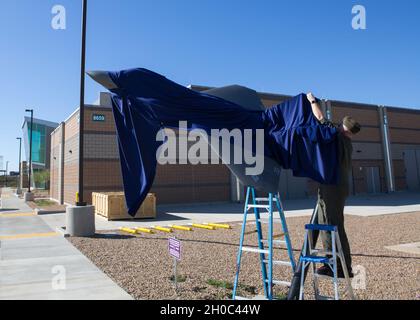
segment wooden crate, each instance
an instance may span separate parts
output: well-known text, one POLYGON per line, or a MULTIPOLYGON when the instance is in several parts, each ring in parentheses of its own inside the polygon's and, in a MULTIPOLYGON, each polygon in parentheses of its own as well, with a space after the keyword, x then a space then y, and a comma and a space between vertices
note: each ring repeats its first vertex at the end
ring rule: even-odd
POLYGON ((156 218, 156 197, 154 193, 149 193, 138 211, 134 217, 130 216, 127 211, 125 203, 125 198, 123 192, 107 192, 101 193, 93 192, 92 195, 92 204, 95 208, 95 213, 104 217, 110 220, 120 220, 148 218, 156 218))

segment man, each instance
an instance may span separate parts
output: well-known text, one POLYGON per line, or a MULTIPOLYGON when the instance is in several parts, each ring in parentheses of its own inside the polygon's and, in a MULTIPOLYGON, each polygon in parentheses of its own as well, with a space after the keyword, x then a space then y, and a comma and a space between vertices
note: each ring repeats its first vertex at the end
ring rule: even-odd
MULTIPOLYGON (((352 145, 351 140, 355 134, 359 132, 361 128, 360 124, 347 115, 343 120, 341 125, 337 126, 339 131, 337 138, 338 138, 339 181, 337 185, 320 185, 318 191, 318 223, 333 225, 337 226, 344 256, 349 275, 352 277, 351 259, 350 248, 344 225, 344 208, 346 199, 349 195, 349 177, 351 172, 352 154, 352 145)), ((318 101, 312 93, 308 93, 307 97, 311 104, 313 113, 322 125, 336 126, 325 118, 318 101)), ((328 251, 332 251, 332 242, 331 233, 321 232, 324 249, 328 251)), ((318 274, 329 276, 333 275, 331 268, 327 264, 317 269, 318 274)), ((345 276, 339 259, 338 268, 338 276, 341 278, 345 276)))

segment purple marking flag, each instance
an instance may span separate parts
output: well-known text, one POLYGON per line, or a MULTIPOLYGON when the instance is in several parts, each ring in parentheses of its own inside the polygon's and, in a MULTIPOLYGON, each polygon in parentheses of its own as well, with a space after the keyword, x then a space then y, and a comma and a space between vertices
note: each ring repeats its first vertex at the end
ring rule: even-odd
POLYGON ((169 253, 170 255, 178 260, 181 260, 181 243, 178 239, 174 238, 169 238, 168 241, 168 247, 169 253))

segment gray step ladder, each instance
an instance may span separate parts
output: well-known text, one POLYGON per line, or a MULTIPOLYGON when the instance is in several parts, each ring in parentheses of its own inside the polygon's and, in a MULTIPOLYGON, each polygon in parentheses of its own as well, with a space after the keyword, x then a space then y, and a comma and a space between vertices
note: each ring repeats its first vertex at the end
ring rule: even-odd
POLYGON ((260 263, 265 299, 269 300, 273 300, 273 285, 277 285, 290 286, 290 282, 286 281, 273 279, 273 266, 285 266, 289 267, 293 276, 295 268, 295 262, 289 234, 280 198, 278 194, 269 193, 267 198, 257 198, 254 187, 248 187, 247 190, 244 209, 244 214, 239 247, 237 258, 236 272, 232 297, 233 300, 243 300, 247 299, 236 295, 239 283, 239 277, 242 254, 243 252, 258 253, 260 258, 260 263), (254 212, 258 238, 258 247, 247 247, 243 245, 246 232, 247 215, 250 214, 250 210, 254 212), (280 244, 286 245, 289 259, 288 261, 273 260, 273 245, 280 244), (282 227, 282 234, 278 235, 274 235, 274 230, 273 209, 275 205, 279 213, 280 223, 282 227), (266 239, 263 238, 261 223, 268 223, 268 234, 266 239), (261 218, 260 209, 266 210, 268 214, 268 221, 264 222, 261 218), (277 240, 279 236, 284 236, 284 240, 277 240))

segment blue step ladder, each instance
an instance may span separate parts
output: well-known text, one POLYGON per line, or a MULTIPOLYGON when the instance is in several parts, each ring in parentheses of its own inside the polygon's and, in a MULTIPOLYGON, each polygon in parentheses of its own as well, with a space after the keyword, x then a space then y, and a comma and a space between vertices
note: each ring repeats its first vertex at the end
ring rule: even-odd
POLYGON ((252 186, 247 188, 244 210, 244 214, 236 267, 236 272, 232 297, 233 300, 247 300, 247 298, 237 296, 237 291, 239 283, 239 277, 241 261, 243 252, 259 253, 265 299, 269 300, 273 300, 273 285, 277 285, 290 286, 291 282, 273 279, 273 266, 286 266, 290 267, 292 277, 296 267, 291 242, 281 201, 278 194, 269 193, 267 198, 257 198, 255 190, 252 186), (281 244, 286 245, 289 261, 273 260, 273 244, 281 244), (258 248, 243 246, 245 234, 254 233, 256 231, 258 235, 258 248), (282 235, 273 235, 274 229, 273 209, 275 206, 279 213, 280 222, 282 226, 282 235), (261 223, 262 224, 260 209, 266 210, 268 214, 268 232, 267 239, 263 238, 261 223), (250 232, 246 232, 247 215, 250 214, 251 208, 255 215, 255 221, 257 230, 250 232), (284 236, 284 240, 277 240, 277 238, 284 236))
MULTIPOLYGON (((350 299, 355 300, 355 296, 353 292, 349 272, 342 249, 340 238, 338 232, 337 226, 312 223, 305 225, 305 234, 303 250, 302 249, 303 254, 300 258, 302 271, 301 270, 303 276, 306 268, 312 265, 313 287, 316 300, 339 300, 339 288, 338 284, 340 280, 345 281, 345 287, 344 294, 347 294, 350 299), (311 232, 315 231, 320 232, 326 232, 331 234, 332 244, 332 252, 318 249, 317 250, 311 240, 312 238, 311 232), (334 289, 334 297, 330 297, 321 295, 318 284, 318 278, 325 278, 333 281, 334 289), (321 275, 316 272, 316 264, 322 264, 327 265, 331 270, 334 276, 330 277, 321 275), (339 278, 337 269, 338 263, 339 258, 343 269, 344 279, 339 278)), ((304 300, 304 287, 305 277, 301 276, 299 300, 304 300)))

